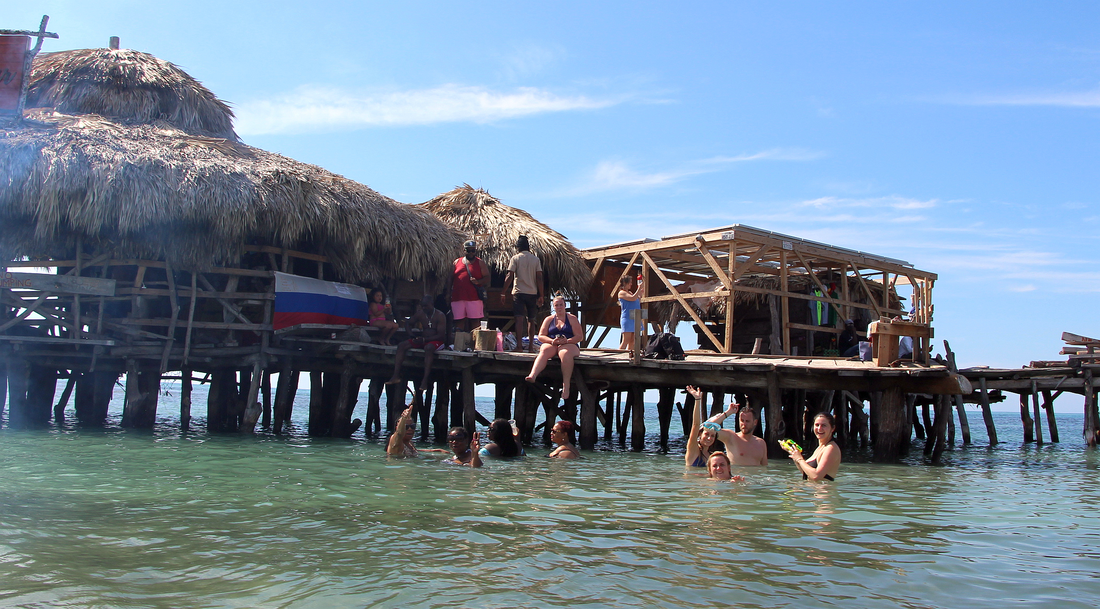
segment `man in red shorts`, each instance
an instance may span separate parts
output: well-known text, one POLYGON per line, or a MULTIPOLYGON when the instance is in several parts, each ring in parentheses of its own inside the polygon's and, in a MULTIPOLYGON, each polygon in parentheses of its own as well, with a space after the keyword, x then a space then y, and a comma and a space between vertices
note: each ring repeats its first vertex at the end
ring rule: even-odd
POLYGON ((472 240, 465 242, 465 256, 459 258, 454 261, 450 290, 451 308, 456 326, 460 326, 462 331, 470 332, 473 328, 474 323, 484 317, 484 304, 478 295, 477 287, 488 287, 490 279, 489 269, 483 260, 476 256, 476 243, 472 240))
POLYGON ((428 294, 422 298, 417 312, 405 322, 406 333, 411 333, 409 328, 421 328, 421 333, 398 344, 396 355, 394 372, 392 378, 386 382, 387 385, 401 382, 401 370, 407 351, 411 348, 422 348, 425 353, 425 366, 422 383, 416 387, 417 396, 425 389, 429 380, 432 365, 436 351, 443 347, 446 334, 446 316, 434 307, 434 298, 428 294))

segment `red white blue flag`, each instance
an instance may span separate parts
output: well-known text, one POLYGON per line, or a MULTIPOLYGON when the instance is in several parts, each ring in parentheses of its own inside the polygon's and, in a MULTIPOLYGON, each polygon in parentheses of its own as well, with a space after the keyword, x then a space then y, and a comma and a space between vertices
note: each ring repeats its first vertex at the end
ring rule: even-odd
POLYGON ((301 276, 275 272, 276 297, 273 324, 275 330, 300 324, 366 325, 369 318, 369 304, 365 289, 355 285, 325 281, 301 276))

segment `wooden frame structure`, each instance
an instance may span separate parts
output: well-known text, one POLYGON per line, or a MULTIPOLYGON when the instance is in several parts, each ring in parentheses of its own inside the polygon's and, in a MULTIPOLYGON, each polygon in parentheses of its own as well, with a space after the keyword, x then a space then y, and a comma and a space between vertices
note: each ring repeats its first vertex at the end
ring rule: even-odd
MULTIPOLYGON (((917 269, 907 262, 806 240, 743 225, 734 225, 696 233, 675 235, 656 240, 649 239, 582 250, 597 275, 604 264, 626 265, 619 277, 627 276, 639 265, 646 280, 641 301, 643 305, 670 300, 678 302, 722 353, 731 353, 734 315, 734 297, 738 291, 774 296, 778 301, 778 329, 779 353, 790 355, 791 330, 840 333, 843 329, 791 323, 791 300, 823 302, 836 311, 840 320, 851 318, 855 309, 868 310, 877 319, 908 314, 891 302, 890 295, 899 284, 913 286, 912 322, 929 328, 927 334, 915 340, 914 348, 928 354, 933 310, 932 289, 938 275, 917 269), (697 298, 725 298, 725 332, 721 337, 715 335, 688 301, 697 298), (832 297, 819 276, 830 274, 854 279, 861 294, 852 294, 847 281, 841 281, 841 295, 832 297), (779 289, 738 285, 738 279, 754 276, 779 277, 779 289), (708 292, 680 293, 675 283, 718 281, 718 288, 708 292), (823 295, 819 296, 791 291, 789 281, 799 277, 809 278, 823 295), (667 293, 657 293, 653 284, 664 286, 667 293)), ((618 282, 603 303, 588 303, 585 312, 586 339, 591 340, 602 316, 594 314, 614 303, 618 282)))

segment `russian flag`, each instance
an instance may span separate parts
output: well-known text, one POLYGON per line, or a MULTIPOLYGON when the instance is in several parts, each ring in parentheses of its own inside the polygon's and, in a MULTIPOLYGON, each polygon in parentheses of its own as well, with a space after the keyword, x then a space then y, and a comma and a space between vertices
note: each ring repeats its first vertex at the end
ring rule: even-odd
POLYGON ((300 324, 366 325, 369 318, 369 305, 366 290, 358 286, 275 272, 275 302, 273 324, 275 330, 300 324))

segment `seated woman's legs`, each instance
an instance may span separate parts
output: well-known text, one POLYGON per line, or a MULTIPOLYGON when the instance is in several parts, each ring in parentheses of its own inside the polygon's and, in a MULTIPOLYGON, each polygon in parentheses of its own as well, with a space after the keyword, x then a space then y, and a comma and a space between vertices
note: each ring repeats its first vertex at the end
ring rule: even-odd
POLYGON ((556 347, 549 343, 541 345, 540 350, 532 366, 532 368, 525 380, 532 381, 536 379, 546 366, 548 362, 554 355, 556 347))

